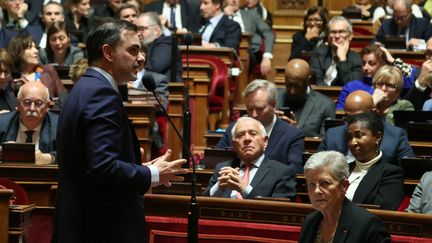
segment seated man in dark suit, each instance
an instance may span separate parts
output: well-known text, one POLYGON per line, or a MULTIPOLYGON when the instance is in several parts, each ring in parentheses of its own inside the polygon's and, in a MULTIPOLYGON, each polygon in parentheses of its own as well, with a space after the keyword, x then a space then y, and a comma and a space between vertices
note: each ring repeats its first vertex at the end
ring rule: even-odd
POLYGON ((386 36, 391 35, 402 35, 406 36, 407 46, 412 46, 416 49, 420 49, 424 50, 424 47, 420 47, 432 36, 432 26, 429 21, 423 18, 417 18, 413 16, 411 8, 412 2, 411 0, 393 0, 393 17, 389 19, 385 19, 382 23, 378 32, 376 36, 376 42, 383 43, 386 36))
POLYGON ((238 52, 242 35, 240 25, 236 22, 230 19, 222 13, 223 0, 201 0, 200 10, 201 12, 201 16, 206 20, 206 24, 201 27, 200 32, 202 40, 202 46, 205 47, 215 48, 218 47, 227 47, 232 48, 238 52))
POLYGON ((106 1, 98 1, 102 4, 96 5, 95 10, 93 15, 96 17, 114 17, 116 13, 122 4, 124 2, 121 0, 110 0, 106 1))
MULTIPOLYGON (((302 158, 304 150, 304 135, 301 130, 290 125, 286 122, 278 118, 275 114, 275 109, 277 97, 277 89, 274 83, 264 80, 257 79, 248 84, 243 93, 245 100, 248 116, 260 121, 264 126, 269 137, 267 148, 264 153, 270 159, 275 160, 288 165, 297 173, 303 173, 302 158)), ((228 148, 232 147, 232 136, 231 132, 233 124, 231 124, 226 130, 223 136, 216 146, 218 148, 228 148)))
POLYGON ((183 33, 189 31, 193 33, 197 33, 200 27, 200 23, 199 6, 192 1, 184 0, 156 0, 152 2, 145 5, 144 10, 146 12, 156 12, 162 16, 167 20, 167 27, 175 28, 178 32, 183 33))
POLYGON ((40 82, 26 82, 20 89, 18 93, 18 111, 14 111, 0 115, 0 143, 11 141, 19 143, 35 143, 36 152, 35 152, 36 164, 50 164, 55 162, 54 153, 56 149, 55 145, 56 139, 57 121, 58 117, 57 115, 48 111, 49 99, 49 90, 40 82))
POLYGON ((177 64, 177 70, 171 70, 172 62, 173 62, 171 54, 172 44, 172 37, 163 35, 162 27, 159 15, 155 12, 145 12, 147 13, 140 14, 135 23, 138 27, 139 32, 138 32, 142 45, 147 46, 147 59, 146 70, 151 71, 165 75, 170 82, 182 82, 182 67, 180 53, 178 51, 177 64), (170 80, 171 76, 171 72, 176 72, 176 80, 170 80))
POLYGON ((259 121, 249 117, 241 117, 234 126, 232 130, 232 141, 234 150, 237 154, 239 160, 227 161, 217 164, 214 173, 209 182, 208 186, 203 194, 209 196, 244 199, 252 199, 258 197, 291 198, 289 199, 294 200, 296 193, 296 172, 286 165, 270 159, 264 155, 264 151, 267 146, 268 137, 264 127, 259 121))
POLYGON ((348 20, 341 16, 336 16, 331 19, 328 24, 328 45, 321 46, 315 49, 311 57, 311 70, 314 72, 317 85, 328 86, 342 86, 352 80, 362 79, 362 74, 361 65, 362 63, 360 55, 350 49, 350 43, 353 36, 352 25, 348 20))
POLYGON ((229 16, 240 25, 242 33, 251 33, 249 51, 250 64, 249 67, 249 72, 252 72, 255 65, 260 63, 260 71, 262 75, 266 76, 270 75, 272 68, 271 61, 273 58, 273 47, 275 39, 275 36, 270 26, 264 22, 264 20, 260 17, 256 11, 248 11, 244 9, 240 9, 240 4, 239 0, 224 0, 226 7, 225 5, 224 11, 225 15, 229 16), (264 51, 261 51, 261 46, 264 45, 264 51))
POLYGON ((311 77, 308 63, 301 59, 291 59, 288 63, 285 69, 285 89, 278 91, 278 109, 283 110, 280 108, 289 108, 290 113, 280 117, 291 125, 303 129, 305 136, 316 137, 323 136, 325 132, 324 125, 324 121, 327 119, 335 119, 335 103, 331 99, 324 95, 311 89, 309 85, 309 81, 311 77))
MULTIPOLYGON (((380 145, 380 149, 382 152, 382 157, 380 161, 400 166, 400 158, 407 157, 415 157, 414 153, 409 143, 408 138, 404 130, 386 123, 384 123, 384 134, 380 145)), ((354 158, 348 148, 348 135, 347 124, 340 126, 328 129, 322 142, 316 151, 324 151, 333 150, 341 152, 346 156, 349 163, 353 162, 354 158)), ((366 112, 372 112, 374 109, 374 104, 372 96, 364 90, 353 91, 347 98, 345 105, 345 114, 348 116, 366 112)))

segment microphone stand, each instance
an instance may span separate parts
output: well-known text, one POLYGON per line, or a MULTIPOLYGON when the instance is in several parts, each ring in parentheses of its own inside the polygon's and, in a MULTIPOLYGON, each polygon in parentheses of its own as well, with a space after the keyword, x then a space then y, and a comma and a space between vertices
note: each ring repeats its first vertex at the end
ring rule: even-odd
POLYGON ((188 156, 187 160, 188 162, 190 157, 192 160, 191 197, 190 202, 188 205, 189 212, 188 213, 188 243, 198 243, 198 227, 199 209, 199 205, 196 199, 196 165, 194 157, 190 154, 190 133, 191 125, 190 100, 190 83, 189 60, 189 47, 192 41, 192 36, 185 34, 186 52, 186 68, 187 78, 185 92, 184 117, 184 128, 183 133, 185 141, 184 148, 188 148, 187 153, 183 153, 183 157, 188 156))

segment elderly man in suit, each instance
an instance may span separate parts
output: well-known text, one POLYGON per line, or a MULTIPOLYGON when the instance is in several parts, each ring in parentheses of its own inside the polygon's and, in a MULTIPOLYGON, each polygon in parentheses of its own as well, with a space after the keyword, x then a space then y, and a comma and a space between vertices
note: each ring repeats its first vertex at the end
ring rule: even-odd
POLYGON ((217 164, 214 173, 209 182, 208 186, 204 192, 206 196, 246 199, 252 199, 256 197, 264 197, 287 198, 294 200, 296 193, 295 187, 296 183, 296 173, 288 166, 277 161, 271 160, 264 155, 264 151, 267 145, 268 137, 264 127, 259 121, 249 117, 240 117, 232 129, 232 141, 234 150, 240 160, 227 161, 217 164))
POLYGON ((357 80, 362 78, 361 62, 361 58, 359 54, 350 50, 350 43, 353 37, 352 24, 345 18, 341 16, 335 16, 328 22, 328 45, 321 46, 315 49, 311 57, 311 70, 315 73, 316 84, 324 86, 342 86, 346 83, 352 80, 357 80))
POLYGON ((240 8, 240 0, 224 0, 225 4, 224 13, 235 21, 239 24, 243 33, 246 32, 251 34, 251 37, 249 50, 250 64, 249 71, 251 72, 256 64, 260 63, 260 68, 261 74, 266 76, 270 75, 272 69, 271 62, 273 58, 273 48, 275 37, 271 28, 268 24, 266 24, 256 11, 248 11, 240 8), (263 53, 261 53, 261 46, 263 42, 265 49, 263 53))
POLYGON ((54 113, 48 112, 49 102, 49 90, 40 82, 26 82, 20 89, 17 96, 17 106, 18 110, 13 111, 0 115, 0 143, 12 141, 19 143, 35 143, 35 159, 36 164, 49 164, 54 163, 55 159, 56 141, 56 133, 58 116, 54 113))
POLYGON ((140 42, 137 32, 137 26, 123 20, 110 20, 92 29, 89 34, 87 42, 88 58, 90 67, 83 76, 75 85, 64 105, 58 124, 58 134, 57 159, 59 166, 59 186, 57 195, 53 242, 148 242, 145 222, 143 194, 152 186, 163 184, 169 186, 171 181, 183 179, 177 175, 188 171, 179 168, 186 160, 167 161, 167 157, 172 153, 170 149, 165 155, 142 165, 138 140, 124 108, 117 86, 129 80, 135 80, 139 65, 144 60, 140 50, 140 42))
MULTIPOLYGON (((400 158, 407 157, 415 157, 414 153, 409 143, 408 138, 404 130, 398 127, 385 123, 384 124, 384 132, 382 140, 380 144, 380 149, 383 154, 381 160, 383 162, 400 166, 400 158)), ((340 152, 346 156, 348 162, 350 163, 354 161, 354 157, 348 148, 348 129, 346 123, 344 125, 328 129, 323 140, 317 150, 322 151, 334 150, 340 152)), ((372 96, 365 91, 359 90, 353 92, 347 97, 345 105, 345 114, 348 116, 366 112, 374 112, 374 105, 372 96)))
POLYGON ((223 0, 201 0, 200 10, 201 12, 201 16, 205 19, 206 23, 201 27, 200 32, 202 39, 202 46, 207 47, 213 48, 222 47, 227 47, 232 48, 238 52, 242 35, 240 25, 236 22, 228 18, 222 11, 223 4, 223 0))
MULTIPOLYGON (((277 99, 277 89, 275 84, 269 81, 257 79, 248 84, 243 93, 243 97, 245 98, 246 108, 248 116, 260 121, 264 126, 268 136, 269 136, 267 148, 264 153, 270 159, 275 160, 288 165, 296 171, 296 173, 303 173, 302 161, 304 148, 304 133, 299 129, 290 125, 276 116, 275 110, 277 99)), ((232 123, 226 130, 223 136, 217 144, 216 148, 228 148, 232 147, 232 135, 231 133, 233 125, 232 123)))
POLYGON ((291 125, 302 129, 306 136, 314 137, 323 136, 325 132, 324 125, 324 121, 327 119, 335 119, 335 104, 331 99, 324 95, 311 89, 309 85, 309 81, 311 77, 308 63, 301 59, 291 59, 288 63, 285 69, 285 87, 282 91, 278 92, 278 109, 283 110, 283 108, 287 109, 291 112, 280 117, 291 125))
POLYGON ((167 22, 168 27, 174 28, 179 32, 185 32, 189 31, 193 33, 198 33, 200 26, 200 21, 199 6, 192 1, 182 0, 157 0, 145 5, 144 10, 146 12, 156 12, 165 18, 167 22))
POLYGON ((415 48, 423 49, 425 48, 418 45, 424 45, 426 41, 432 36, 432 26, 429 21, 423 18, 417 18, 413 16, 411 6, 413 1, 409 0, 392 0, 393 10, 393 17, 389 19, 385 19, 382 23, 376 35, 376 42, 380 43, 384 43, 385 36, 392 35, 404 35, 406 39, 407 46, 412 46, 415 48))

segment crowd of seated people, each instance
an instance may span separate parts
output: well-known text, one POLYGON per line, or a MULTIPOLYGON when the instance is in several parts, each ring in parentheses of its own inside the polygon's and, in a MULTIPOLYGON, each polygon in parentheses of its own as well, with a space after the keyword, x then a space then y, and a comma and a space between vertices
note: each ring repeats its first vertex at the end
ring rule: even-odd
MULTIPOLYGON (((243 92, 248 118, 242 118, 228 127, 217 147, 234 149, 241 160, 224 162, 217 166, 204 194, 208 196, 219 196, 236 198, 275 197, 295 199, 295 174, 303 172, 304 137, 324 137, 318 151, 334 150, 343 154, 348 174, 344 177, 333 171, 327 171, 335 184, 327 185, 338 192, 338 210, 353 206, 347 200, 360 204, 377 204, 381 209, 396 210, 405 196, 403 170, 400 166, 400 158, 415 156, 404 131, 393 125, 393 110, 418 110, 428 106, 432 81, 432 42, 429 23, 417 18, 409 0, 395 0, 388 3, 393 9, 392 18, 383 21, 376 41, 384 44, 383 36, 387 35, 387 24, 401 30, 397 33, 406 36, 408 45, 418 46, 424 43, 426 50, 426 59, 421 67, 409 66, 404 61, 393 57, 388 50, 378 45, 366 46, 360 54, 350 47, 353 37, 352 23, 344 17, 336 16, 329 20, 328 11, 322 7, 311 7, 306 11, 302 30, 292 36, 291 56, 285 70, 285 87, 278 91, 273 81, 255 80, 249 83, 243 92), (347 120, 344 125, 324 131, 324 120, 335 118, 335 102, 312 88, 313 81, 320 86, 344 86, 337 108, 345 109, 347 120), (417 36, 410 33, 419 24, 427 29, 417 36), (302 59, 307 52, 311 52, 310 65, 302 59), (399 99, 406 90, 405 100, 399 99), (280 112, 289 107, 286 113, 280 112)), ((50 2, 41 9, 41 22, 15 23, 10 19, 3 27, 9 26, 13 32, 8 40, 7 51, 0 48, 0 62, 1 110, 13 111, 16 106, 28 109, 36 109, 49 105, 49 99, 57 100, 56 107, 61 110, 62 100, 67 97, 67 92, 52 66, 46 64, 71 65, 79 78, 86 66, 85 53, 77 46, 77 42, 84 43, 95 18, 109 16, 127 20, 137 25, 142 44, 147 47, 147 66, 140 68, 141 78, 144 72, 156 76, 164 101, 164 106, 168 106, 167 82, 170 78, 172 30, 181 32, 187 30, 202 34, 202 46, 211 48, 230 47, 238 51, 242 32, 250 23, 242 14, 239 21, 228 18, 229 9, 224 10, 225 4, 235 5, 238 12, 258 11, 248 15, 263 17, 254 21, 257 37, 251 53, 261 55, 262 74, 268 74, 268 66, 262 60, 272 60, 274 36, 271 30, 270 12, 258 1, 247 1, 245 8, 240 8, 237 1, 202 0, 200 6, 184 1, 157 1, 144 7, 145 14, 139 8, 112 0, 90 15, 90 0, 72 0, 63 14, 63 6, 50 2), (24 98, 25 88, 17 99, 13 92, 18 92, 14 85, 19 81, 25 82, 24 87, 33 82, 45 85, 49 93, 48 97, 40 98, 41 102, 24 98), (39 36, 33 36, 31 29, 39 24, 39 36), (161 41, 165 46, 161 52, 156 50, 161 41), (265 47, 264 52, 258 50, 262 41, 265 47), (36 46, 43 47, 38 52, 36 46), (163 65, 157 62, 166 61, 163 65)), ((430 186, 430 173, 426 173, 414 193, 408 212, 430 212, 429 193, 421 190, 430 186)), ((323 182, 315 172, 316 168, 304 167, 309 190, 320 187, 323 182)), ((362 1, 355 1, 361 6, 364 18, 372 18, 380 8, 362 1)), ((43 151, 40 145, 40 154, 49 154, 50 157, 37 155, 45 160, 38 164, 55 163, 54 149, 43 151)), ((333 209, 320 208, 312 194, 311 201, 315 208, 325 217, 333 209)), ((181 57, 176 71, 177 81, 181 80, 181 57)), ((139 77, 131 86, 143 88, 139 77)), ((51 112, 45 111, 43 122, 51 117, 51 112)), ((21 133, 15 140, 25 140, 21 133)), ((10 122, 4 122, 0 118, 0 127, 10 122)))

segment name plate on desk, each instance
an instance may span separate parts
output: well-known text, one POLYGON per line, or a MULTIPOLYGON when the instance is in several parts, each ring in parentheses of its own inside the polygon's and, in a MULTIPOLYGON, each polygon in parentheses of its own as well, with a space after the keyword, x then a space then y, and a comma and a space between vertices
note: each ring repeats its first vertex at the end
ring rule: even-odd
POLYGON ((23 162, 34 163, 35 161, 35 144, 27 143, 3 143, 2 146, 2 161, 7 162, 23 162))

